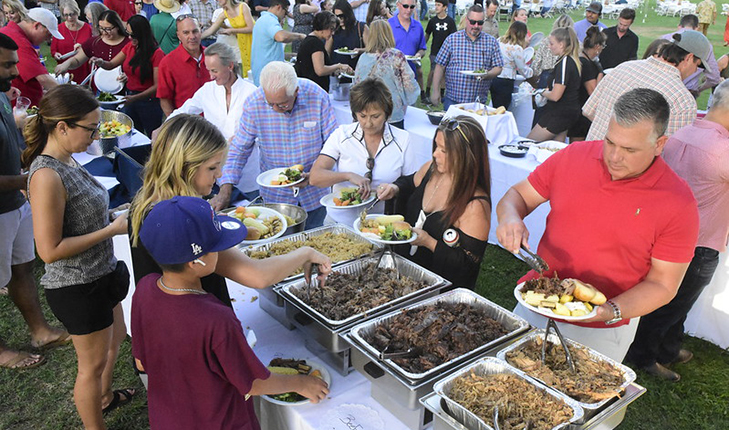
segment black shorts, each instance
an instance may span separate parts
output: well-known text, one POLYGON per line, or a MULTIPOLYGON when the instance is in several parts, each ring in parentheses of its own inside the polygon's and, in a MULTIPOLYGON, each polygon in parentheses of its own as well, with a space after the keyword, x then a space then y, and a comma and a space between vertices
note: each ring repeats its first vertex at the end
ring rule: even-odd
POLYGON ((47 301, 53 313, 71 335, 83 335, 102 330, 112 325, 113 321, 113 308, 123 300, 128 292, 129 280, 129 272, 123 261, 118 261, 114 271, 90 283, 45 290, 47 301))
POLYGON ((543 109, 537 124, 546 129, 551 133, 556 135, 566 131, 577 122, 581 113, 579 106, 575 109, 566 109, 560 106, 556 106, 548 104, 543 109))

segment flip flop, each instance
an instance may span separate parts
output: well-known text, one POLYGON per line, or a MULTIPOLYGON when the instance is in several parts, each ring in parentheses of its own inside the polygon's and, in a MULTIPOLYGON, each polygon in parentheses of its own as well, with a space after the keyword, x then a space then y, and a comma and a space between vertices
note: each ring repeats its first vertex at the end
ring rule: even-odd
POLYGON ((64 331, 58 338, 42 345, 36 345, 31 342, 31 346, 36 349, 40 350, 45 351, 61 346, 65 345, 70 344, 72 340, 70 335, 68 332, 64 331))
POLYGON ((44 356, 37 354, 33 354, 23 351, 18 351, 15 357, 4 362, 0 364, 0 368, 4 368, 16 370, 21 370, 34 368, 43 364, 47 361, 44 356))
POLYGON ((113 393, 113 399, 107 406, 102 409, 102 413, 105 414, 110 412, 118 408, 131 402, 136 392, 133 388, 127 388, 126 389, 114 390, 113 393))

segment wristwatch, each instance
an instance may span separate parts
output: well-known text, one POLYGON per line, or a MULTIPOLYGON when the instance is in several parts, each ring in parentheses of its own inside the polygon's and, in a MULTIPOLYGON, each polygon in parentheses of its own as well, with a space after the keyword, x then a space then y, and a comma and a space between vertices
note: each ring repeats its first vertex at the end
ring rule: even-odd
POLYGON ((609 300, 605 303, 607 304, 612 308, 614 317, 612 319, 605 322, 606 325, 611 325, 616 323, 622 320, 623 319, 620 307, 617 304, 610 300, 609 300))

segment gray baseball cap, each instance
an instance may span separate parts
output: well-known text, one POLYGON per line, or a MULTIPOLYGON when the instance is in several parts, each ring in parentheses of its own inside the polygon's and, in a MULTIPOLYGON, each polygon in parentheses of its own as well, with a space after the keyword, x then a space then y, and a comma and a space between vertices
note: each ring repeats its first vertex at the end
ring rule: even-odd
POLYGON ((707 61, 711 55, 711 45, 707 38, 700 32, 693 30, 685 30, 682 32, 673 34, 673 43, 683 49, 692 54, 701 60, 701 65, 707 72, 711 73, 712 71, 711 67, 707 61))

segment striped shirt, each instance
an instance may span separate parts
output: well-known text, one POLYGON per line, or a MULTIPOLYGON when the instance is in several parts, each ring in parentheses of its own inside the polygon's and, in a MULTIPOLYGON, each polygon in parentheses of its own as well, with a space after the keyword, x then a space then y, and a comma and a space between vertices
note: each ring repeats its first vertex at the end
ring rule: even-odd
POLYGON ((612 113, 613 107, 618 98, 628 91, 638 88, 646 88, 656 90, 665 97, 670 107, 670 116, 667 130, 665 134, 669 136, 681 128, 692 123, 696 119, 697 107, 696 101, 683 84, 680 73, 676 67, 662 60, 652 57, 644 60, 638 60, 625 62, 614 69, 601 80, 583 107, 583 113, 588 119, 592 117, 592 123, 586 139, 587 141, 604 139, 612 113))
MULTIPOLYGON (((306 172, 310 171, 325 142, 336 128, 337 124, 328 94, 316 84, 306 79, 298 79, 298 94, 291 113, 279 113, 267 104, 263 89, 259 88, 249 96, 244 105, 239 124, 230 145, 220 184, 237 184, 240 180, 243 169, 257 142, 260 152, 260 168, 261 172, 276 168, 284 169, 296 164, 303 164, 306 172)), ((291 188, 278 189, 262 187, 260 192, 265 201, 271 203, 285 203, 302 206, 307 212, 320 207, 319 199, 328 194, 330 190, 308 186, 300 190, 298 197, 294 197, 291 188)))
POLYGON ((504 67, 499 44, 495 38, 483 32, 473 42, 464 29, 447 37, 442 46, 436 58, 436 63, 445 67, 446 97, 456 103, 474 102, 478 94, 483 101, 487 100, 491 80, 480 81, 473 77, 462 74, 461 71, 473 71, 481 69, 491 70, 496 67, 504 67))

